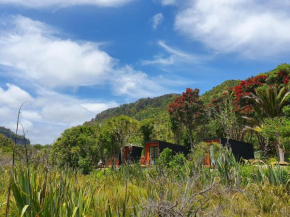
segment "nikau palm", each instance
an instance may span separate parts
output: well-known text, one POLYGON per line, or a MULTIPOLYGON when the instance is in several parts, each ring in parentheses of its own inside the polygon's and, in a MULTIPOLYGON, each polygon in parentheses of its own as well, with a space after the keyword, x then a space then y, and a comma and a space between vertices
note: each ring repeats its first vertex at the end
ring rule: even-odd
MULTIPOLYGON (((252 127, 246 126, 245 129, 248 130, 252 130, 259 133, 263 130, 263 124, 265 118, 269 118, 273 120, 275 118, 280 118, 284 115, 283 112, 283 108, 287 103, 287 98, 290 93, 287 86, 283 87, 279 92, 275 86, 269 86, 266 88, 256 89, 256 95, 252 94, 246 97, 253 100, 254 102, 253 106, 252 106, 255 111, 256 117, 259 119, 257 120, 251 117, 244 117, 250 124, 251 122, 252 127)), ((280 136, 276 128, 276 140, 275 147, 279 155, 280 162, 284 162, 284 150, 283 146, 280 141, 280 136)))

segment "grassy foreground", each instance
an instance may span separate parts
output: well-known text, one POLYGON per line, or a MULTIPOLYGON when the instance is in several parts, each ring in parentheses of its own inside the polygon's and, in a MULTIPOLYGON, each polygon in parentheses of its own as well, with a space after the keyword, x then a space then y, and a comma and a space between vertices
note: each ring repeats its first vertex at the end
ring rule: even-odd
MULTIPOLYGON (((25 168, 15 167, 9 216, 21 216, 25 217, 36 216, 42 217, 55 216, 104 216, 108 217, 113 216, 242 216, 290 216, 290 187, 289 168, 282 168, 266 166, 239 165, 232 157, 224 156, 217 161, 215 169, 204 168, 201 161, 188 161, 182 166, 178 165, 170 166, 161 163, 154 167, 144 169, 137 165, 123 166, 116 170, 108 169, 97 170, 88 175, 82 175, 67 169, 57 169, 41 167, 30 167, 29 171, 25 168)), ((5 212, 9 177, 9 169, 0 168, 0 216, 5 216, 5 212)))

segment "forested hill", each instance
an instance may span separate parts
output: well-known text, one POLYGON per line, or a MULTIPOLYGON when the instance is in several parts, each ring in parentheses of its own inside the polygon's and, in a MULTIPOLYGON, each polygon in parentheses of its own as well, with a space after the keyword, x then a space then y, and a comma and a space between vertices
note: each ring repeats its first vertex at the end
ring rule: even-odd
POLYGON ((116 116, 125 115, 131 117, 132 117, 138 120, 142 120, 155 117, 166 111, 169 104, 177 95, 178 94, 167 94, 162 96, 153 98, 146 98, 140 99, 134 103, 126 104, 120 106, 115 108, 111 108, 104 111, 96 115, 97 116, 88 123, 96 122, 98 123, 102 123, 106 120, 116 116))
POLYGON ((220 97, 220 96, 223 92, 228 90, 228 88, 232 87, 232 88, 238 85, 242 81, 240 80, 226 80, 221 84, 215 87, 201 95, 201 100, 205 103, 209 103, 211 99, 220 97))
MULTIPOLYGON (((140 99, 134 103, 126 104, 120 106, 115 108, 111 108, 104 111, 96 115, 97 116, 86 124, 95 123, 104 123, 108 119, 122 115, 126 115, 127 116, 132 117, 138 120, 142 120, 159 116, 163 113, 167 113, 167 108, 168 106, 178 94, 168 94, 153 98, 148 98, 140 99)), ((216 98, 220 95, 230 87, 234 87, 240 83, 240 80, 228 80, 208 91, 202 95, 201 94, 201 99, 207 104, 212 98, 216 98)))
MULTIPOLYGON (((15 133, 11 131, 11 130, 4 127, 1 127, 0 125, 0 134, 1 134, 13 140, 14 142, 15 137, 15 133)), ((25 138, 22 136, 18 135, 17 140, 17 144, 30 144, 30 140, 25 138)))

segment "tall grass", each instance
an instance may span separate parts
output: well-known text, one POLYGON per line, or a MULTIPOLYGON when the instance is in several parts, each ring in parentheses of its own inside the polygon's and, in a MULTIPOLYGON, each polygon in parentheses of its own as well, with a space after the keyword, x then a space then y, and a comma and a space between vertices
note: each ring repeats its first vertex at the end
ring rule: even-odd
MULTIPOLYGON (((85 176, 68 169, 48 169, 44 167, 30 167, 30 173, 19 165, 15 167, 12 188, 11 209, 10 216, 23 217, 47 217, 62 216, 66 217, 101 216, 109 217, 114 216, 216 216, 289 216, 290 206, 289 170, 281 169, 274 167, 255 167, 244 166, 236 162, 230 152, 218 157, 214 168, 206 168, 201 164, 197 165, 189 160, 184 166, 176 168, 160 168, 160 166, 147 168, 142 168, 138 165, 123 166, 116 170, 107 169, 97 170, 85 176), (242 172, 250 167, 250 172, 242 172)), ((0 172, 0 216, 4 216, 6 206, 5 197, 9 183, 9 171, 2 168, 0 172)))

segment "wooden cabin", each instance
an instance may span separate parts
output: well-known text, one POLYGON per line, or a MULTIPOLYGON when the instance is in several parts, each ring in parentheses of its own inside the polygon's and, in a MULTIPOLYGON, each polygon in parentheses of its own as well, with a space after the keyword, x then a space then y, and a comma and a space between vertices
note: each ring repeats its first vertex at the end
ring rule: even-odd
MULTIPOLYGON (((145 160, 144 160, 146 165, 152 165, 156 164, 156 160, 161 152, 165 149, 168 148, 172 150, 173 152, 173 154, 182 153, 186 155, 189 153, 189 150, 184 146, 170 143, 162 141, 149 141, 145 143, 145 160)), ((140 162, 141 164, 141 161, 140 162)))
POLYGON ((118 155, 113 158, 108 160, 107 165, 110 166, 113 164, 112 159, 115 161, 115 165, 119 165, 128 163, 139 162, 143 149, 143 147, 138 146, 134 145, 130 144, 132 145, 128 145, 123 148, 123 153, 119 153, 118 155))
POLYGON ((203 141, 209 144, 209 149, 209 150, 205 158, 205 165, 211 165, 214 160, 213 157, 213 149, 211 145, 210 147, 210 144, 216 143, 220 144, 224 147, 229 146, 227 147, 231 148, 233 154, 238 161, 239 161, 242 159, 254 159, 254 151, 253 144, 242 142, 240 141, 223 138, 218 138, 220 139, 213 139, 205 140, 203 141))
POLYGON ((127 145, 129 146, 125 146, 123 150, 123 163, 131 162, 129 163, 135 162, 139 162, 140 159, 142 154, 143 149, 144 148, 139 146, 133 145, 127 145))

